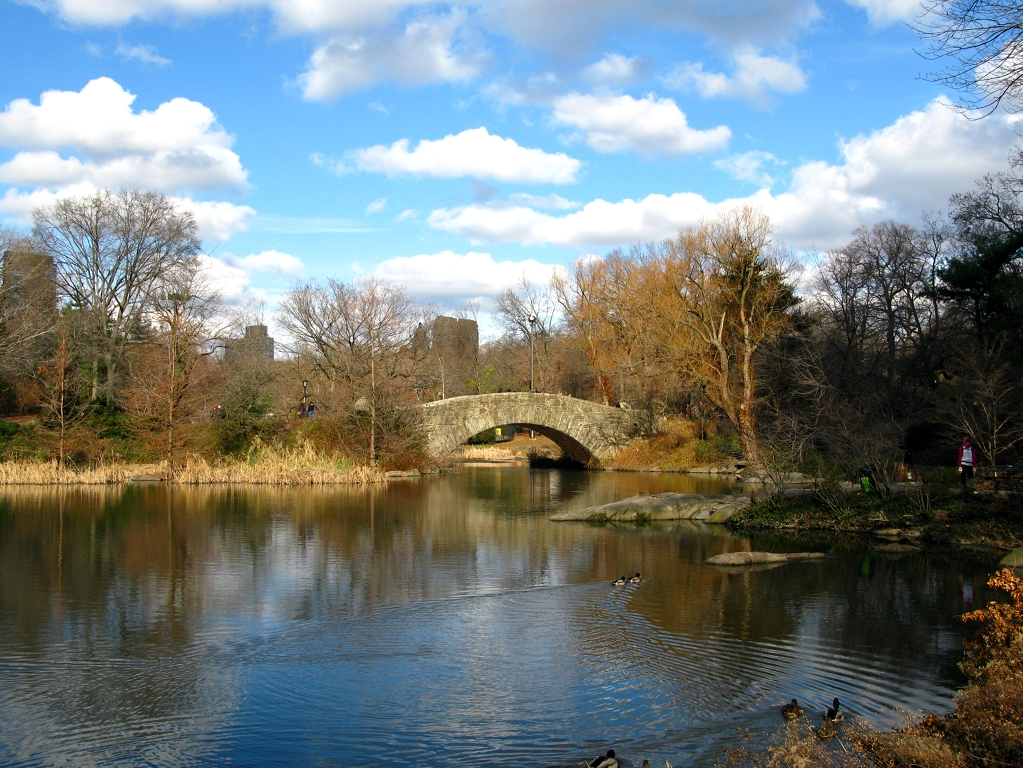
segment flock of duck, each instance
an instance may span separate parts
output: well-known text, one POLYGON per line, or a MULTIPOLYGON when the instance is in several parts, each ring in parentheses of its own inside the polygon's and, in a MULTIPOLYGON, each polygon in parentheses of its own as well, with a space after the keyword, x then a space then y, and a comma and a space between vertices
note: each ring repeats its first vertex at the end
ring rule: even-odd
MULTIPOLYGON (((817 738, 835 738, 838 734, 838 730, 834 725, 845 720, 845 714, 842 710, 842 704, 836 696, 831 706, 825 710, 824 723, 816 730, 817 738)), ((587 768, 618 768, 618 760, 615 756, 615 750, 608 750, 607 755, 598 755, 591 760, 581 762, 587 768)), ((794 697, 791 702, 782 708, 782 716, 787 720, 796 720, 807 712, 798 703, 794 697)), ((622 587, 628 584, 637 584, 643 580, 637 573, 635 576, 620 576, 611 583, 618 587, 622 587)), ((650 762, 645 759, 642 763, 642 768, 651 768, 650 762)), ((667 768, 671 768, 671 763, 664 761, 667 768)))
POLYGON ((639 583, 642 581, 640 573, 637 572, 634 576, 622 576, 612 582, 613 586, 622 586, 631 583, 639 583))
MULTIPOLYGON (((826 708, 823 715, 823 725, 817 729, 816 734, 819 738, 827 740, 834 738, 837 734, 836 724, 845 720, 845 714, 841 709, 841 703, 837 697, 833 699, 832 705, 826 708)), ((619 763, 614 749, 610 749, 603 755, 599 755, 591 761, 582 761, 581 764, 587 768, 619 768, 619 763)), ((789 720, 796 720, 806 712, 794 697, 789 704, 785 704, 781 709, 782 715, 789 720)), ((642 764, 642 768, 651 768, 649 761, 645 759, 642 764)), ((626 577, 622 577, 623 584, 631 581, 626 577)), ((666 761, 666 768, 672 768, 671 762, 666 761)), ((636 574, 635 580, 639 581, 639 574, 636 574)), ((618 585, 619 580, 613 582, 618 585)))
MULTIPOLYGON (((834 738, 838 733, 836 724, 845 720, 845 714, 841 709, 841 703, 836 696, 830 706, 826 708, 823 714, 823 724, 815 731, 818 737, 826 740, 834 738)), ((609 749, 604 755, 599 755, 591 761, 582 761, 581 764, 587 768, 619 768, 619 762, 613 749, 609 749)), ((796 720, 806 712, 794 697, 791 702, 782 706, 781 711, 784 718, 790 720, 796 720)), ((643 580, 638 572, 633 576, 622 576, 611 582, 615 586, 622 586, 632 583, 639 583, 643 580)), ((641 768, 651 768, 648 761, 644 760, 641 768)), ((672 768, 671 763, 666 760, 666 768, 672 768)))
MULTIPOLYGON (((837 734, 836 724, 842 722, 846 714, 840 710, 841 704, 837 696, 833 701, 831 706, 827 707, 823 715, 823 724, 817 729, 816 734, 821 739, 833 739, 837 734)), ((791 702, 781 708, 782 715, 787 719, 794 720, 803 715, 805 711, 794 697, 791 702)))

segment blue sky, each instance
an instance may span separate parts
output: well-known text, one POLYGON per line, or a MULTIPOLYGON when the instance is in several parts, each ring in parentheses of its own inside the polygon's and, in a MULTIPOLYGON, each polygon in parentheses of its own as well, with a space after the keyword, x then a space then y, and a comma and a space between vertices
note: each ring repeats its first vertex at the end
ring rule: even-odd
POLYGON ((35 206, 101 187, 139 186, 167 193, 195 212, 226 298, 276 297, 298 279, 376 274, 402 283, 416 296, 452 309, 476 297, 484 303, 525 274, 536 282, 583 255, 661 238, 737 203, 753 202, 772 217, 778 238, 800 253, 839 247, 859 225, 892 218, 915 222, 986 172, 1001 170, 1018 136, 1011 115, 971 120, 948 107, 948 94, 924 76, 938 66, 916 54, 922 43, 909 25, 921 8, 910 0, 681 0, 483 0, 433 3, 403 0, 0 0, 0 222, 25 227, 35 206))

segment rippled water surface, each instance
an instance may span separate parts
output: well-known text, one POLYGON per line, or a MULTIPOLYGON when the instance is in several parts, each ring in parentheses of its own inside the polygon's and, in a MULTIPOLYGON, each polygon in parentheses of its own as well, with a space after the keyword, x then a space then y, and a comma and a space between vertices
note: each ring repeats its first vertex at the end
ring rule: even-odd
POLYGON ((678 476, 468 467, 459 474, 359 489, 301 490, 148 487, 16 490, 0 492, 0 765, 569 766, 613 746, 629 767, 649 758, 654 765, 715 765, 740 727, 759 734, 781 723, 778 706, 794 696, 815 712, 837 695, 852 713, 883 724, 898 720, 891 708, 944 710, 952 706, 963 630, 958 614, 989 597, 982 586, 996 559, 965 559, 926 553, 893 559, 870 553, 867 542, 736 536, 719 527, 682 523, 636 527, 547 522, 551 512, 614 500, 642 491, 721 492, 724 488, 678 476), (800 550, 813 547, 830 552, 826 560, 730 574, 702 564, 711 555, 739 549, 800 550), (616 589, 610 580, 638 570, 644 582, 616 589))

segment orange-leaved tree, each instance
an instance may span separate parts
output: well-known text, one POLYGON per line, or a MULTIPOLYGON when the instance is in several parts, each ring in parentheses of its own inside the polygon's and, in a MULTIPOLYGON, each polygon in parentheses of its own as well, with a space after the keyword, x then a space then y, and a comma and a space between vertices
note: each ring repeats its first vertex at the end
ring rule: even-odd
POLYGON ((757 353, 763 344, 777 337, 788 322, 787 311, 796 302, 787 271, 788 253, 772 239, 769 217, 753 207, 741 207, 700 225, 682 230, 676 238, 665 243, 663 258, 665 274, 678 299, 671 317, 679 342, 675 345, 687 368, 715 405, 721 408, 737 429, 746 459, 759 462, 761 456, 756 436, 757 410, 757 353))

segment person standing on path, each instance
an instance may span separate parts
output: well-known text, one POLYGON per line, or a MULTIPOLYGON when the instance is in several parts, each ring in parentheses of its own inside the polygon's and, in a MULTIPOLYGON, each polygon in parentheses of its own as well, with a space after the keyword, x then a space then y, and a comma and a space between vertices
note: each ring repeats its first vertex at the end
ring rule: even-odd
POLYGON ((958 467, 963 490, 965 492, 967 485, 967 481, 973 479, 976 462, 976 454, 970 437, 965 437, 958 453, 958 467))

